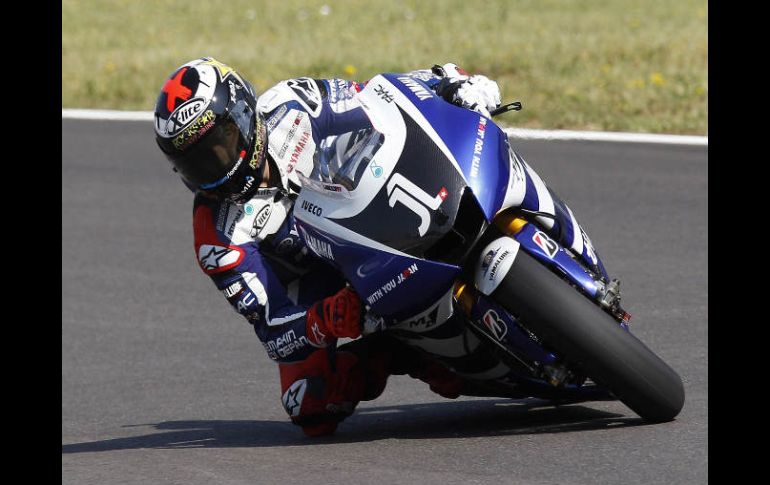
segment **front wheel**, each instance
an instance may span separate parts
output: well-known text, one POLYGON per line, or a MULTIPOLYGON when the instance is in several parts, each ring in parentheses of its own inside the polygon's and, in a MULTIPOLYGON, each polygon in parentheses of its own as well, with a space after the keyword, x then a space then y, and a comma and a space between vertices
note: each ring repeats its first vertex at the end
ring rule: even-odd
POLYGON ((522 250, 517 255, 507 275, 491 296, 514 316, 518 317, 523 325, 596 382, 605 386, 625 404, 645 420, 651 422, 663 422, 672 420, 678 415, 684 405, 684 389, 680 376, 632 334, 623 329, 605 312, 522 250))

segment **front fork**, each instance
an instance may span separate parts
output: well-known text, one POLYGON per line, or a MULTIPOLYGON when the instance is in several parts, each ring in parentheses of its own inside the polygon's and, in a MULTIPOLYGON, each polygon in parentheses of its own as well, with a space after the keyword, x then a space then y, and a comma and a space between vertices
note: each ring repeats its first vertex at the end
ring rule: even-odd
POLYGON ((531 333, 501 306, 487 296, 491 294, 508 271, 521 247, 568 280, 587 297, 593 300, 617 320, 624 329, 628 330, 627 324, 630 316, 619 307, 620 298, 619 281, 613 280, 607 284, 580 265, 570 253, 551 240, 528 221, 507 211, 498 215, 493 222, 490 235, 479 244, 482 250, 473 251, 467 265, 475 270, 464 274, 464 281, 458 280, 455 285, 454 296, 458 308, 462 309, 473 332, 492 345, 501 359, 511 366, 532 376, 546 380, 556 388, 575 378, 567 368, 558 361, 558 357, 544 348, 539 338, 531 333))
POLYGON ((571 283, 575 288, 597 304, 627 330, 631 315, 622 309, 620 305, 621 298, 620 283, 618 279, 609 279, 604 269, 599 274, 587 268, 580 255, 573 253, 571 249, 563 247, 559 242, 552 240, 533 223, 515 215, 512 211, 503 211, 494 219, 493 224, 503 234, 518 240, 527 252, 553 271, 571 283))

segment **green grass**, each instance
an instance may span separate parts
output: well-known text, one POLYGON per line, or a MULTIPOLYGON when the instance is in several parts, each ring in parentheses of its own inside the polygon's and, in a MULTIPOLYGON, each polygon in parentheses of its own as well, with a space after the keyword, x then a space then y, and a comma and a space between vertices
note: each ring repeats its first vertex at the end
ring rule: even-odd
POLYGON ((517 1, 485 0, 297 1, 200 1, 62 0, 62 107, 151 110, 165 78, 182 63, 208 54, 236 68, 261 92, 280 80, 303 75, 364 80, 379 72, 405 71, 453 61, 473 73, 484 73, 499 82, 505 101, 522 100, 524 111, 503 115, 503 124, 523 127, 693 134, 708 134, 708 8, 706 0, 521 0, 517 1))

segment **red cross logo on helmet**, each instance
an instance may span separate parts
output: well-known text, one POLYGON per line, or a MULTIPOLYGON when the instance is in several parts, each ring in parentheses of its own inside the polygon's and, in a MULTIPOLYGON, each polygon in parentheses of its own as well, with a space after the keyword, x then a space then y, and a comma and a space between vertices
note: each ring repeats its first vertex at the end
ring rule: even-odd
POLYGON ((184 101, 188 100, 193 92, 182 84, 182 78, 187 70, 187 66, 178 72, 174 77, 166 81, 163 87, 162 92, 167 94, 167 99, 166 106, 169 112, 174 112, 176 100, 178 98, 184 101))

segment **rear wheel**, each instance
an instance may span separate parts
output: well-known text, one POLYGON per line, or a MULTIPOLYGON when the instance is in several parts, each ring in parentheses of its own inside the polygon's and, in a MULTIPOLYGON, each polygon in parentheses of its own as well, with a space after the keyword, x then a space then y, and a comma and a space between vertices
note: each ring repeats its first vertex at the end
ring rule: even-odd
POLYGON ((521 249, 505 278, 491 296, 520 320, 522 324, 595 381, 605 386, 625 404, 645 420, 652 422, 670 421, 678 415, 684 404, 684 389, 680 376, 634 336, 624 330, 605 312, 521 249))

